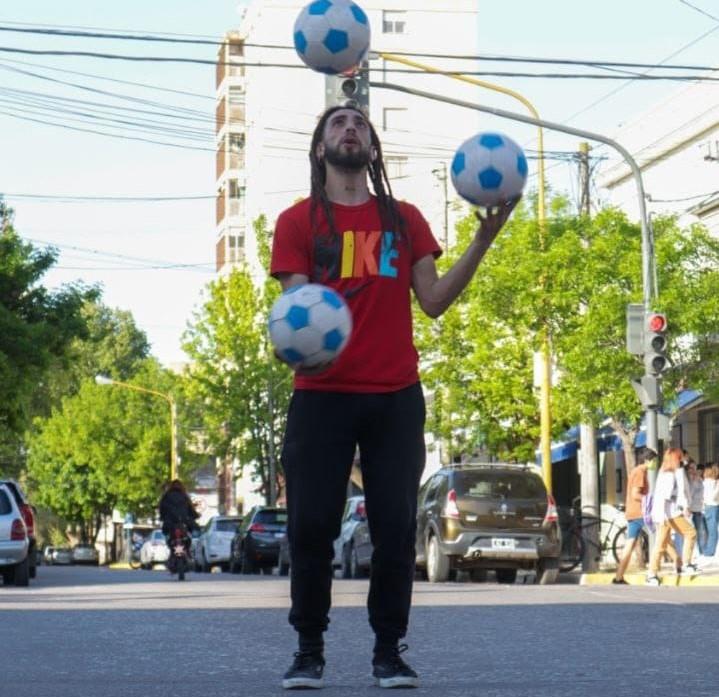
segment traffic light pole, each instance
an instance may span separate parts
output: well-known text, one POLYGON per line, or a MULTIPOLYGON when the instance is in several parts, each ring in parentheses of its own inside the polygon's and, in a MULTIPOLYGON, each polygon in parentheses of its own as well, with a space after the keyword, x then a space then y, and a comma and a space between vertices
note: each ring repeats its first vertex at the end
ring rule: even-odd
MULTIPOLYGON (((553 122, 497 108, 486 106, 386 82, 369 81, 370 88, 386 89, 478 111, 499 117, 569 134, 584 139, 601 142, 611 147, 621 155, 629 167, 636 183, 642 236, 641 242, 643 302, 646 314, 650 312, 652 302, 656 296, 656 288, 654 272, 654 250, 653 237, 647 214, 644 189, 640 169, 631 155, 622 145, 603 135, 553 122)), ((645 405, 646 445, 658 453, 658 404, 656 405, 645 405)), ((657 390, 661 398, 661 385, 658 381, 657 390)), ((645 368, 645 377, 652 377, 645 368)))

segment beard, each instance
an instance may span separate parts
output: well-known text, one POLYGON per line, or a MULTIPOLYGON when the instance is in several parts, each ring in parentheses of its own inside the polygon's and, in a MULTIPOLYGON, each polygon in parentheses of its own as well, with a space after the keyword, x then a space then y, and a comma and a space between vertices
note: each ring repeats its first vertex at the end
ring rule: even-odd
POLYGON ((335 147, 325 146, 325 160, 336 168, 350 172, 357 172, 370 165, 370 153, 368 148, 361 146, 357 149, 346 151, 342 151, 341 146, 335 147))

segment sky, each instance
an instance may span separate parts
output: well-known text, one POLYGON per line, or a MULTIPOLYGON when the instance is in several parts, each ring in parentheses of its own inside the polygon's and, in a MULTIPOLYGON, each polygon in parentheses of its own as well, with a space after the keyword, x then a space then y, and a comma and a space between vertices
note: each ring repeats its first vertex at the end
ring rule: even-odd
MULTIPOLYGON (((14 209, 17 232, 39 246, 54 244, 60 252, 58 264, 43 281, 50 287, 77 281, 101 285, 105 304, 130 311, 151 342, 153 354, 167 365, 184 359, 180 337, 201 302, 203 289, 214 277, 214 66, 120 61, 97 58, 0 52, 0 192, 14 209), (129 122, 88 122, 89 101, 127 106, 139 111, 104 113, 106 117, 129 122), (155 133, 132 130, 140 119, 157 121, 155 133), (81 101, 47 102, 48 94, 81 101), (67 127, 105 131, 103 136, 67 127), (168 123, 177 129, 169 136, 168 123)), ((501 3, 479 0, 479 51, 487 55, 713 66, 719 53, 719 10, 708 0, 606 0, 600 4, 577 0, 505 0, 501 3)), ((109 3, 98 0, 2 0, 0 7, 0 49, 63 50, 216 59, 215 46, 56 37, 4 31, 28 26, 173 34, 216 39, 239 24, 237 0, 162 0, 109 3)), ((683 86, 669 81, 580 80, 486 77, 526 95, 545 119, 612 136, 618 128, 683 86)), ((573 194, 576 166, 556 161, 547 165, 547 176, 554 189, 573 194)), ((557 73, 552 65, 481 62, 490 70, 557 73)), ((546 150, 577 150, 578 138, 548 132, 545 143, 546 150)), ((532 128, 511 122, 505 130, 527 148, 536 147, 532 128)), ((486 104, 521 113, 521 107, 504 97, 487 93, 486 104)), ((571 72, 597 72, 576 65, 571 72)), ((600 158, 609 152, 598 147, 593 154, 600 158)), ((291 37, 278 37, 278 43, 290 43, 291 37)))

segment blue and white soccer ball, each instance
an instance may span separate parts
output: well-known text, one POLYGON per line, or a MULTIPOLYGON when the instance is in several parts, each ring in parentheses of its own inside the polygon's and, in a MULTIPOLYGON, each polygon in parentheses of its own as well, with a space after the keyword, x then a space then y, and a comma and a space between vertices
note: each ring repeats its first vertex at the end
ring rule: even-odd
POLYGON ((456 150, 451 167, 451 176, 452 182, 459 195, 474 205, 489 207, 500 205, 520 195, 525 185, 528 171, 527 160, 521 147, 505 135, 494 132, 481 132, 467 140, 456 150))
POLYGON ((309 283, 289 288, 279 297, 272 308, 269 320, 269 331, 271 340, 278 354, 291 364, 303 367, 311 367, 334 360, 347 345, 352 331, 352 320, 350 311, 344 299, 334 290, 323 285, 309 283))
POLYGON ((316 71, 328 74, 339 74, 356 68, 366 56, 369 49, 370 39, 370 24, 367 16, 360 6, 351 0, 316 0, 303 7, 294 24, 294 46, 300 58, 307 66, 316 71))

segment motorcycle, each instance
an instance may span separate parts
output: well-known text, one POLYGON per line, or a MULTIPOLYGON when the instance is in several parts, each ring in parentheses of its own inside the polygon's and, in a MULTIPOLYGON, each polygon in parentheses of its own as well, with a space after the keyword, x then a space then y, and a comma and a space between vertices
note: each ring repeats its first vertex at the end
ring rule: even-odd
POLYGON ((190 546, 191 540, 186 528, 184 525, 174 527, 171 532, 169 544, 170 550, 170 556, 168 560, 168 567, 171 573, 177 573, 179 581, 184 581, 186 572, 190 567, 190 546))

